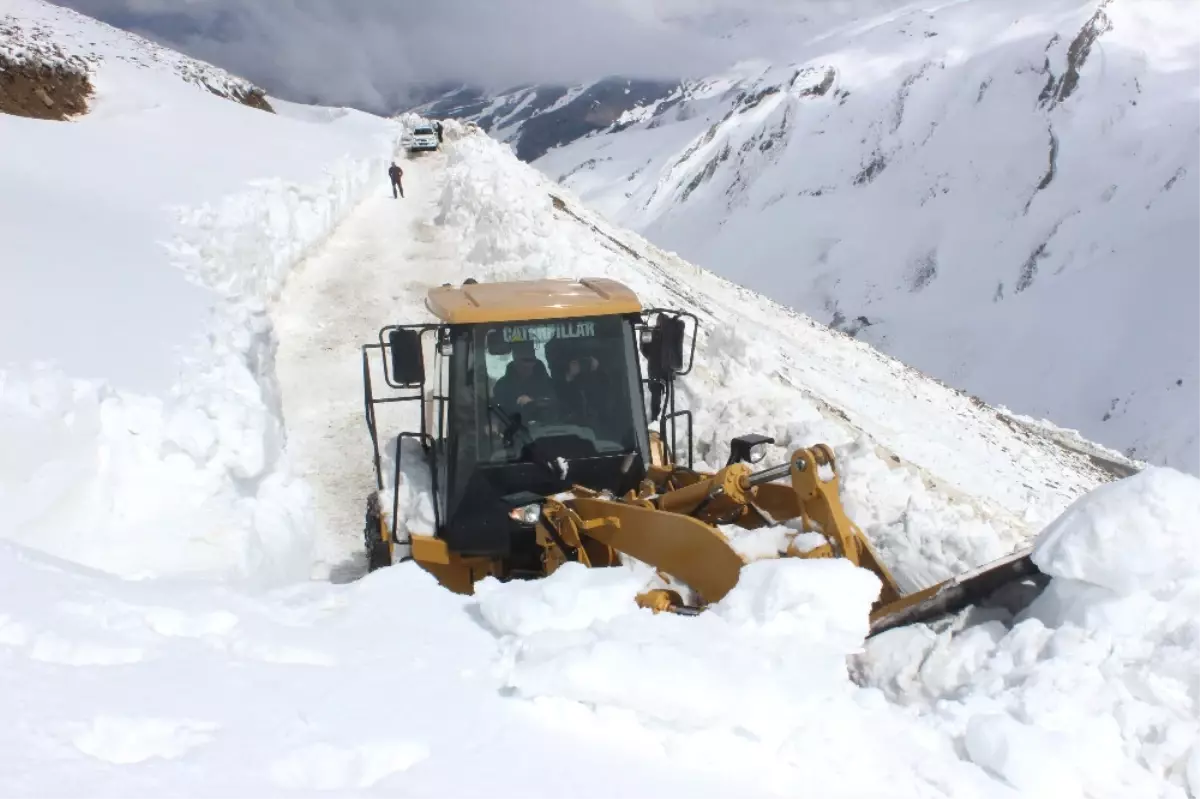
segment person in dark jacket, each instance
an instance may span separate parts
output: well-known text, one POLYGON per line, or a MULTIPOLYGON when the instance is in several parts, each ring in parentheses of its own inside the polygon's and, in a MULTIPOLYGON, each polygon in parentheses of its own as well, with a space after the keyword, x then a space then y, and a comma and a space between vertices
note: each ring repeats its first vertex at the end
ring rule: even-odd
POLYGON ((441 121, 435 121, 434 126, 439 144, 443 143, 443 126, 441 121))
POLYGON ((597 388, 601 388, 598 360, 593 355, 580 353, 568 358, 566 367, 557 384, 558 395, 563 402, 569 416, 574 423, 590 426, 589 411, 593 410, 592 402, 598 398, 595 392, 597 388))
POLYGON ((401 180, 403 173, 402 169, 393 161, 388 171, 394 198, 398 196, 402 198, 404 194, 401 180))
POLYGON ((587 344, 561 340, 554 349, 555 364, 558 368, 554 370, 555 383, 565 422, 590 428, 599 437, 611 436, 614 388, 605 372, 599 353, 587 344))
POLYGON ((510 416, 520 412, 525 405, 541 397, 554 397, 554 386, 544 364, 536 357, 533 342, 515 342, 512 347, 513 359, 508 366, 505 374, 496 383, 493 389, 493 396, 496 403, 510 416))

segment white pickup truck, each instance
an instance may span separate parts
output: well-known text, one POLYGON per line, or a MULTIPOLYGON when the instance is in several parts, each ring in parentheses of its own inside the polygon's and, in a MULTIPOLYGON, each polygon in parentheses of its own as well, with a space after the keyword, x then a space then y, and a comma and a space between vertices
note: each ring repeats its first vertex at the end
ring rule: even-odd
POLYGON ((429 125, 423 125, 415 128, 405 136, 402 143, 406 150, 410 152, 431 151, 436 151, 439 146, 437 134, 434 128, 429 125))

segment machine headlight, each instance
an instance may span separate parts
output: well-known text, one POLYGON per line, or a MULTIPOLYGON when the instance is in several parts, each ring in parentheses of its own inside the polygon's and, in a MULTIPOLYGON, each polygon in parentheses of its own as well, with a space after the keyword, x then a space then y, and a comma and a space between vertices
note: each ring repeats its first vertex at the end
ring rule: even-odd
POLYGON ((532 525, 537 523, 541 513, 541 505, 538 503, 532 503, 510 510, 510 518, 522 523, 532 525))

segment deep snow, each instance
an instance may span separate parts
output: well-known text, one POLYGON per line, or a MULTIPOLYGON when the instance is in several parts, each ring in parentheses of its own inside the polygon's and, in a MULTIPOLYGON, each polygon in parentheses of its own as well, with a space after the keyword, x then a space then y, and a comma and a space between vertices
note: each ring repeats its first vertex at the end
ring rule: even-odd
POLYGON ((0 452, 0 536, 124 576, 182 573, 209 576, 229 574, 269 581, 307 576, 313 535, 304 485, 289 476, 272 359, 275 342, 265 306, 280 289, 288 268, 323 239, 380 179, 400 130, 394 122, 335 108, 316 114, 280 101, 275 115, 217 96, 194 81, 224 87, 240 79, 74 13, 36 0, 2 0, 0 10, 16 34, 0 42, 7 53, 47 39, 88 63, 96 90, 89 114, 65 124, 0 115, 0 217, 4 222, 0 304, 0 429, 7 445, 0 452))
POLYGON ((580 781, 578 758, 582 742, 547 728, 533 713, 503 697, 489 671, 495 639, 472 619, 467 600, 447 593, 416 567, 402 566, 343 587, 315 581, 261 595, 234 588, 155 581, 135 583, 95 574, 0 541, 0 702, 0 791, 7 795, 170 796, 295 796, 319 789, 349 795, 555 796, 668 795, 730 796, 739 794, 738 771, 671 769, 662 754, 641 751, 620 739, 586 741, 592 763, 610 763, 602 781, 580 781))
POLYGON ((902 361, 988 402, 1067 427, 1136 458, 1200 474, 1200 240, 1200 126, 1196 77, 1200 64, 1200 16, 1190 0, 965 1, 838 5, 847 17, 832 18, 819 4, 788 4, 775 14, 794 17, 786 57, 749 63, 686 85, 674 96, 628 113, 609 129, 550 151, 535 164, 615 222, 719 274, 870 342, 902 361))
POLYGON ((25 35, 0 41, 7 53, 45 28, 66 54, 86 56, 96 89, 90 113, 64 125, 12 116, 0 117, 0 138, 7 154, 0 177, 5 257, 28 267, 4 270, 0 299, 0 364, 51 360, 73 377, 104 379, 123 391, 163 392, 178 379, 179 356, 201 345, 215 297, 239 300, 270 294, 271 286, 238 285, 245 281, 278 281, 284 263, 325 234, 366 182, 377 179, 378 160, 390 154, 393 125, 351 109, 332 119, 309 119, 288 113, 289 104, 279 102, 281 114, 270 114, 218 96, 187 79, 194 74, 217 86, 234 79, 226 73, 41 0, 1 0, 0 17, 12 15, 25 35), (253 225, 274 227, 271 237, 236 240, 238 230, 253 225), (162 246, 167 243, 183 251, 173 254, 162 246), (201 244, 210 252, 190 252, 201 244))
POLYGON ((1173 470, 1152 467, 1135 476, 1100 487, 1077 502, 1040 534, 1033 556, 1040 569, 1054 579, 1011 629, 1000 620, 985 620, 954 637, 922 627, 890 631, 870 640, 859 665, 863 679, 960 738, 970 759, 1033 796, 1142 796, 1200 794, 1200 546, 1200 480, 1173 470), (1164 777, 1173 788, 1155 783, 1164 777))
MULTIPOLYGON (((1195 748, 1198 564, 1182 556, 1200 524, 1200 479, 1158 469, 1106 486, 1121 457, 975 402, 854 341, 685 263, 602 221, 491 140, 451 127, 444 154, 405 161, 407 198, 392 200, 381 171, 404 120, 371 122, 361 133, 364 158, 314 184, 244 187, 185 214, 195 272, 227 285, 210 347, 195 358, 223 367, 160 398, 71 381, 57 373, 7 373, 0 388, 0 585, 0 791, 14 794, 165 795, 294 795, 320 789, 352 794, 743 796, 766 795, 1012 796, 1075 790, 1084 796, 1183 796, 1200 774, 1195 748), (600 273, 626 281, 650 304, 688 306, 702 318, 697 366, 680 393, 697 415, 697 456, 721 464, 731 435, 758 430, 778 437, 773 463, 789 448, 825 440, 837 449, 847 506, 906 586, 924 585, 1011 550, 1054 522, 1039 542, 1038 557, 1055 581, 1027 620, 987 620, 963 632, 920 627, 861 643, 877 579, 842 562, 758 561, 720 606, 697 618, 654 616, 631 601, 639 571, 563 569, 541 583, 483 584, 477 598, 452 596, 411 563, 359 577, 361 509, 372 483, 356 347, 386 323, 419 319, 426 287, 463 279, 600 273)), ((426 531, 420 470, 407 470, 404 524, 426 531)), ((283 106, 313 131, 347 116, 335 110, 283 106)), ((64 125, 84 149, 94 142, 83 122, 64 125)), ((107 230, 115 244, 144 235, 137 226, 107 230)))

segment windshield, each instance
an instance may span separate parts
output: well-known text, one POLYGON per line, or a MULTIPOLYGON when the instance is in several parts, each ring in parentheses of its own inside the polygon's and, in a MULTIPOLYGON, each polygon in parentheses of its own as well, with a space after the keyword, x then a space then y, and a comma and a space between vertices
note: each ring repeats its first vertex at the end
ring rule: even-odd
POLYGON ((490 323, 455 326, 452 330, 453 352, 449 360, 448 430, 439 482, 448 488, 444 496, 445 539, 461 552, 490 552, 508 540, 508 507, 501 498, 518 490, 550 495, 576 484, 620 494, 636 486, 644 472, 643 460, 649 450, 632 316, 606 315, 567 320, 490 323))
POLYGON ((632 333, 629 321, 619 316, 599 316, 560 321, 516 322, 477 326, 474 332, 474 349, 485 357, 475 359, 476 385, 484 394, 485 413, 479 439, 480 462, 497 463, 606 455, 644 449, 644 419, 637 418, 642 412, 632 333))
POLYGON ((427 127, 419 127, 414 130, 414 135, 434 135, 435 131, 431 128, 427 127))

